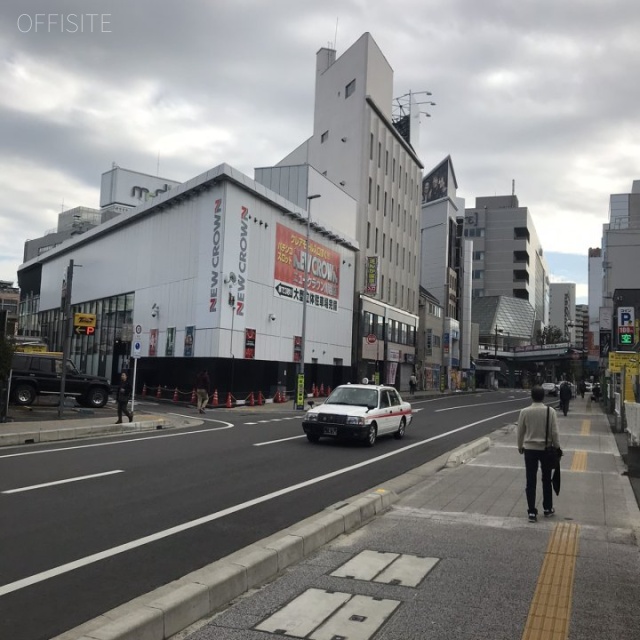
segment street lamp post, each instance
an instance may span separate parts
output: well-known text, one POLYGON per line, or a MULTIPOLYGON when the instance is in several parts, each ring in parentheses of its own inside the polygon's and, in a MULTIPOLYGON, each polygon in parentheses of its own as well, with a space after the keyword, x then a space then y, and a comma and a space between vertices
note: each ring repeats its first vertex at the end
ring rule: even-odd
POLYGON ((299 369, 297 395, 297 408, 304 411, 304 373, 306 345, 306 326, 308 281, 310 253, 309 249, 310 239, 311 207, 311 200, 321 197, 320 193, 307 196, 306 240, 305 251, 303 297, 302 327, 301 336, 301 359, 299 365, 299 369), (302 401, 299 400, 302 395, 302 401))

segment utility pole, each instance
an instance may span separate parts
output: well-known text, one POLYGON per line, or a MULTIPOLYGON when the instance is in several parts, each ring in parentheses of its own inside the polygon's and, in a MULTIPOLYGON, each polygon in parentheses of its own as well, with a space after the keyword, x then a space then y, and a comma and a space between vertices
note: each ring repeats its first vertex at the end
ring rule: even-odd
POLYGON ((74 262, 74 260, 70 259, 67 269, 62 314, 63 315, 62 322, 63 350, 61 378, 58 412, 58 419, 63 418, 67 365, 67 360, 70 354, 72 326, 71 307, 71 302, 74 262))

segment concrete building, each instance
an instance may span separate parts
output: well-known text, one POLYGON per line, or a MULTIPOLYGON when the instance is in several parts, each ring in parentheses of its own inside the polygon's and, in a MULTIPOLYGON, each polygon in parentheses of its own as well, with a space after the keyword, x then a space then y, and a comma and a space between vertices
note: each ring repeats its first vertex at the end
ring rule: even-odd
POLYGON ((569 343, 575 344, 576 305, 575 301, 576 297, 576 287, 575 283, 566 283, 551 283, 550 288, 549 325, 558 328, 569 343))
POLYGON ((14 335, 17 331, 19 303, 19 289, 13 286, 13 282, 9 281, 0 281, 0 335, 14 335))
POLYGON ((532 338, 547 325, 549 309, 549 271, 531 214, 527 207, 520 207, 516 194, 507 196, 476 197, 475 208, 466 208, 464 222, 464 237, 473 241, 473 253, 472 294, 475 299, 488 296, 507 296, 527 301, 533 308, 535 316, 532 338))
MULTIPOLYGON (((357 378, 377 378, 405 390, 414 367, 419 301, 419 219, 422 165, 416 154, 419 110, 415 108, 409 116, 393 120, 393 70, 370 34, 366 32, 338 58, 334 49, 323 47, 317 52, 313 135, 276 165, 283 168, 309 164, 356 201, 357 209, 351 219, 344 218, 343 223, 354 230, 360 250, 354 261, 355 281, 354 360, 357 378), (379 332, 369 333, 370 326, 382 327, 379 332)), ((256 173, 256 180, 265 180, 278 191, 265 168, 256 173)))
POLYGON ((417 338, 417 356, 416 369, 420 390, 439 389, 445 384, 442 365, 443 359, 443 325, 444 311, 442 306, 437 299, 429 291, 420 287, 420 328, 417 338))
MULTIPOLYGON (((354 272, 345 265, 355 262, 358 246, 355 241, 313 221, 307 228, 306 211, 224 163, 166 191, 22 264, 18 272, 21 295, 33 303, 32 319, 52 350, 62 350, 61 292, 64 275, 74 260, 70 312, 96 315, 94 335, 73 334, 71 357, 82 370, 117 380, 120 370, 132 368, 131 356, 138 359, 138 386, 177 388, 189 398, 197 371, 208 368, 214 389, 243 400, 250 391, 272 394, 277 389, 293 391, 301 349, 304 274, 308 271, 305 367, 307 386, 313 383, 334 386, 350 379, 352 346, 351 331, 354 293, 354 272), (308 266, 306 262, 306 228, 310 234, 308 266)), ((306 179, 313 192, 320 192, 347 217, 355 216, 355 202, 316 172, 310 171, 306 179)))
POLYGON ((575 308, 574 345, 581 349, 587 350, 589 344, 588 340, 589 328, 589 318, 588 305, 584 304, 578 304, 575 308))
POLYGON ((600 334, 600 311, 603 306, 603 281, 602 252, 600 248, 589 248, 588 255, 588 303, 589 325, 588 346, 589 352, 588 359, 589 367, 597 369, 599 360, 600 334))
POLYGON ((456 194, 458 186, 452 160, 449 155, 423 178, 420 226, 420 285, 441 300, 444 313, 443 322, 443 374, 446 388, 459 385, 460 372, 470 369, 471 327, 471 284, 473 243, 462 238, 465 201, 456 194))

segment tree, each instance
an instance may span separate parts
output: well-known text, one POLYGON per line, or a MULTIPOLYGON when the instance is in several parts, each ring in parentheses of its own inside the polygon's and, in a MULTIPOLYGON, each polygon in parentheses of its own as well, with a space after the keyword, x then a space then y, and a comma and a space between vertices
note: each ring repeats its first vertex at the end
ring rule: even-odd
POLYGON ((546 327, 541 331, 538 331, 536 335, 536 344, 540 345, 551 344, 555 344, 566 341, 563 334, 562 330, 555 326, 551 325, 546 327))

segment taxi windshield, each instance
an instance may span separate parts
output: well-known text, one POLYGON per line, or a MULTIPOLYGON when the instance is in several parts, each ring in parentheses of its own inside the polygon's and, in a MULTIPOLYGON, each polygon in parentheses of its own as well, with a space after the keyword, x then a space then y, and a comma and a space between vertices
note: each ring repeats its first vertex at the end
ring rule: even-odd
POLYGON ((366 389, 341 387, 334 390, 327 400, 325 404, 335 404, 357 406, 365 406, 371 408, 377 407, 378 401, 378 393, 376 389, 366 389))

